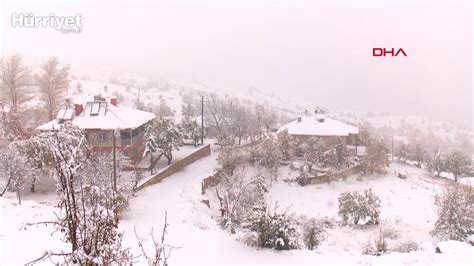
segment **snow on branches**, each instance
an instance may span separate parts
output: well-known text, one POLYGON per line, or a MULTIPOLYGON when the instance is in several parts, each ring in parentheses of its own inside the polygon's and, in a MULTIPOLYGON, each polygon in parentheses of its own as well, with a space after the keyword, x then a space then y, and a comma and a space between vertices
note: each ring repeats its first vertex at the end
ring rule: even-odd
POLYGON ((162 153, 167 159, 169 164, 171 164, 173 156, 172 151, 177 150, 183 145, 183 138, 180 127, 173 122, 172 120, 163 118, 164 119, 155 119, 152 125, 149 125, 146 129, 144 139, 145 137, 145 148, 144 155, 158 151, 162 153))
POLYGON ((7 183, 4 189, 1 193, 0 196, 4 196, 3 195, 7 189, 11 190, 16 192, 19 203, 21 202, 20 190, 29 187, 34 181, 35 176, 37 173, 36 169, 31 162, 31 160, 23 154, 19 152, 17 148, 13 145, 7 145, 4 147, 0 148, 0 178, 5 179, 7 183))
POLYGON ((472 187, 457 184, 446 189, 436 197, 435 202, 438 208, 438 218, 435 224, 435 227, 432 234, 442 240, 451 240, 466 241, 470 236, 474 234, 474 191, 472 187))

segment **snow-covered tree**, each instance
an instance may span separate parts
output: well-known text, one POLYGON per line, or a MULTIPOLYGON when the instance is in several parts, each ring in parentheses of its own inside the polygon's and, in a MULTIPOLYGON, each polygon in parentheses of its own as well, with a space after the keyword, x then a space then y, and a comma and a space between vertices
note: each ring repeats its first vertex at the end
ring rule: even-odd
POLYGON ((342 219, 344 223, 350 222, 354 224, 358 224, 360 220, 361 221, 367 220, 367 223, 378 224, 378 220, 380 213, 380 206, 381 202, 379 198, 373 193, 371 189, 366 189, 363 193, 353 192, 349 192, 341 193, 338 199, 339 203, 339 215, 342 219))
POLYGON ((8 141, 11 142, 15 140, 23 138, 25 136, 25 132, 23 132, 23 131, 20 120, 18 114, 15 110, 11 110, 8 112, 6 112, 2 114, 1 121, 1 126, 3 138, 8 141))
POLYGON ((301 144, 304 158, 310 172, 312 169, 313 165, 324 162, 323 161, 324 153, 326 149, 325 150, 325 145, 323 140, 321 138, 313 137, 309 139, 305 142, 306 143, 301 144))
POLYGON ((447 169, 446 159, 442 151, 438 148, 428 153, 425 160, 427 169, 430 174, 436 174, 436 176, 438 176, 447 169))
MULTIPOLYGON (((150 165, 154 164, 153 163, 154 157, 153 159, 153 154, 158 151, 158 144, 155 130, 154 129, 153 125, 149 125, 145 128, 144 139, 144 144, 145 148, 144 150, 143 157, 144 157, 149 154, 150 158, 150 165)), ((153 167, 150 167, 151 174, 153 174, 153 167)))
POLYGON ((59 65, 59 60, 55 57, 51 57, 41 68, 42 72, 38 79, 38 84, 40 88, 41 97, 45 104, 45 109, 46 109, 49 120, 53 119, 61 104, 65 95, 70 82, 69 77, 69 67, 68 65, 61 67, 59 65))
POLYGON ((467 241, 468 237, 474 234, 474 191, 471 186, 455 185, 446 189, 436 197, 435 202, 438 208, 438 218, 435 224, 435 228, 431 233, 442 240, 450 240, 467 241))
POLYGON ((156 114, 157 118, 162 119, 168 118, 174 115, 174 112, 162 96, 160 96, 159 103, 154 106, 153 108, 153 112, 156 114))
POLYGON ((421 168, 422 167, 426 157, 426 148, 427 146, 425 142, 425 138, 426 138, 425 134, 419 130, 413 130, 409 133, 408 137, 409 153, 408 159, 412 161, 416 162, 417 166, 421 168))
POLYGON ((281 152, 286 160, 289 160, 296 144, 289 134, 287 129, 284 130, 278 133, 276 141, 278 146, 279 147, 281 152))
POLYGON ((0 67, 1 91, 3 97, 11 104, 14 111, 20 113, 23 106, 26 102, 32 99, 31 84, 31 80, 30 73, 26 66, 23 64, 22 55, 16 54, 11 56, 7 57, 1 59, 0 63, 0 67))
POLYGON ((206 96, 205 106, 206 110, 204 119, 210 136, 215 136, 219 141, 226 140, 225 145, 236 142, 240 145, 243 141, 249 139, 254 140, 261 136, 271 128, 276 122, 276 116, 273 110, 264 105, 253 105, 249 102, 242 102, 236 98, 225 97, 221 98, 215 94, 210 94, 206 96))
POLYGON ((16 192, 19 203, 21 203, 21 199, 20 190, 29 187, 34 181, 37 172, 29 158, 19 152, 14 145, 6 145, 0 149, 0 178, 6 180, 6 185, 2 192, 0 195, 2 197, 6 190, 9 189, 16 192))
POLYGON ((456 182, 458 181, 458 178, 463 176, 466 172, 466 168, 469 166, 470 162, 469 158, 461 152, 456 149, 447 155, 446 162, 446 170, 451 173, 452 173, 454 177, 456 182))
POLYGON ((386 172, 385 168, 389 165, 388 148, 385 143, 382 139, 375 139, 373 138, 368 141, 366 148, 366 156, 362 159, 361 164, 363 174, 382 173, 386 172))
POLYGON ((408 160, 410 151, 409 146, 403 142, 400 142, 396 144, 395 154, 401 162, 405 162, 408 160))
POLYGON ((331 163, 332 166, 337 169, 340 169, 347 165, 348 161, 348 157, 345 144, 342 140, 341 138, 337 138, 337 140, 334 149, 333 155, 333 159, 331 163))
POLYGON ((266 137, 258 144, 253 147, 253 151, 254 159, 258 164, 271 170, 272 173, 275 174, 277 173, 278 167, 280 165, 280 161, 284 158, 280 148, 276 140, 272 137, 266 137))
MULTIPOLYGON (((50 174, 53 167, 53 152, 58 142, 61 142, 63 146, 72 147, 80 147, 76 155, 85 158, 89 155, 89 148, 85 145, 79 145, 85 133, 84 131, 73 125, 69 122, 67 122, 55 131, 44 131, 40 132, 28 139, 18 140, 12 143, 22 154, 28 157, 35 167, 42 170, 46 174, 50 174)), ((32 186, 32 190, 34 190, 34 186, 32 186)))
POLYGON ((81 151, 88 148, 87 140, 83 134, 78 143, 72 145, 68 142, 63 142, 56 133, 56 141, 47 142, 52 152, 54 172, 57 179, 58 207, 59 211, 56 215, 57 221, 38 223, 52 224, 57 228, 57 232, 63 232, 65 241, 71 245, 71 252, 56 253, 48 251, 39 259, 44 259, 57 255, 63 256, 66 264, 95 265, 102 265, 130 263, 131 257, 128 251, 121 248, 122 235, 118 230, 117 207, 122 198, 114 189, 110 177, 105 168, 99 166, 101 162, 94 161, 91 165, 91 158, 82 156, 81 151), (85 166, 90 167, 97 163, 94 169, 85 169, 85 166))
POLYGON ((183 137, 186 139, 192 140, 195 146, 198 146, 201 140, 201 136, 202 134, 201 129, 197 122, 193 120, 184 120, 181 122, 181 126, 183 137))
POLYGON ((234 150, 230 149, 226 149, 219 154, 217 159, 220 166, 220 170, 229 175, 233 175, 234 174, 234 170, 247 160, 246 156, 245 151, 236 149, 234 150))
POLYGON ((265 204, 264 193, 267 191, 264 176, 256 176, 247 178, 245 169, 239 169, 242 171, 237 171, 232 175, 223 174, 221 183, 219 187, 216 191, 220 203, 222 218, 221 223, 223 227, 233 232, 243 223, 248 223, 253 217, 255 210, 261 209, 265 204))
POLYGON ((153 121, 153 125, 148 127, 145 136, 145 141, 146 145, 145 154, 150 152, 157 151, 161 152, 167 159, 169 164, 171 164, 173 156, 173 150, 178 150, 183 144, 183 138, 180 127, 173 122, 172 120, 168 119, 156 119, 153 121))

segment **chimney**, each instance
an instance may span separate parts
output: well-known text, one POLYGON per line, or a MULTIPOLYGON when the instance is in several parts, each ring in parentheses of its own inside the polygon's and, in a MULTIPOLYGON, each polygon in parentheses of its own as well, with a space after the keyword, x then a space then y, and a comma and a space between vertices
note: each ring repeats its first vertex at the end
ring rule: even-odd
POLYGON ((115 106, 117 106, 118 102, 116 97, 114 96, 110 99, 110 103, 115 106))
POLYGON ((103 101, 103 98, 101 94, 97 94, 99 95, 94 95, 94 101, 97 102, 103 101))
POLYGON ((83 110, 83 108, 82 104, 75 104, 74 107, 75 111, 75 115, 77 116, 81 114, 83 110))
POLYGON ((299 116, 297 118, 297 123, 298 123, 302 122, 302 118, 303 117, 299 116))
POLYGON ((66 97, 65 100, 65 104, 66 106, 70 106, 71 104, 71 98, 70 97, 66 97))
POLYGON ((325 120, 325 114, 323 113, 318 113, 317 115, 316 113, 316 118, 317 122, 324 122, 325 120))

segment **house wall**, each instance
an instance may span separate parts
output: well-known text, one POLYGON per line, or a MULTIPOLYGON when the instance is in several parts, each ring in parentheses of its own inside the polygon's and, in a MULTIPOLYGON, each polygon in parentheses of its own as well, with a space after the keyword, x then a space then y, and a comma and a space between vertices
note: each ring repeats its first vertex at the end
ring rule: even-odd
POLYGON ((338 140, 338 138, 341 138, 342 142, 345 143, 347 142, 347 137, 345 136, 322 136, 304 135, 290 135, 298 141, 300 142, 304 142, 313 137, 317 137, 321 138, 324 142, 327 149, 329 149, 333 148, 336 144, 338 140))
MULTIPOLYGON (((86 130, 87 138, 89 142, 92 146, 94 152, 111 152, 113 149, 113 130, 88 129, 86 130), (104 139, 101 139, 98 135, 105 134, 104 139)), ((116 148, 121 151, 123 151, 125 155, 129 157, 134 161, 143 153, 144 147, 144 142, 143 138, 145 133, 142 133, 132 138, 130 146, 125 144, 127 143, 122 142, 121 138, 119 137, 116 138, 116 148)))

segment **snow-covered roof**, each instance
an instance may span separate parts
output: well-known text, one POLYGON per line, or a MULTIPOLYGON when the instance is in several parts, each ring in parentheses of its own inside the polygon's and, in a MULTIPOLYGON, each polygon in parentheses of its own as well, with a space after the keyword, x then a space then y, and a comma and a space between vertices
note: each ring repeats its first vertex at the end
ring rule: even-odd
MULTIPOLYGON (((73 125, 77 126, 82 129, 102 129, 106 130, 111 129, 129 129, 136 128, 146 123, 156 116, 152 113, 143 111, 118 105, 114 105, 103 101, 95 101, 91 102, 87 102, 83 108, 83 111, 78 115, 72 115, 71 121, 73 125)), ((62 107, 59 112, 57 118, 36 128, 38 130, 51 130, 60 128, 62 121, 61 117, 65 118, 69 118, 75 107, 62 107)))
POLYGON ((280 128, 280 131, 287 129, 290 135, 300 135, 323 136, 347 136, 350 134, 358 134, 360 130, 356 127, 337 120, 326 117, 315 116, 305 117, 298 117, 298 119, 285 125, 280 128))

